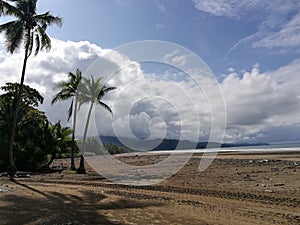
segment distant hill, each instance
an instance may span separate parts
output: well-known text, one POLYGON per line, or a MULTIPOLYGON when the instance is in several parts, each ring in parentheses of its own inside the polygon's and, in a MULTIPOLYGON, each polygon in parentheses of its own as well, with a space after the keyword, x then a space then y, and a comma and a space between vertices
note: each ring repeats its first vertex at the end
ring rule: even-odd
MULTIPOLYGON (((157 139, 153 140, 144 140, 143 143, 146 146, 153 146, 155 142, 156 143, 160 143, 158 146, 150 150, 175 150, 176 148, 181 150, 190 149, 198 149, 211 148, 215 148, 222 147, 220 148, 235 147, 255 146, 270 145, 267 143, 228 143, 206 142, 202 142, 194 143, 187 140, 181 141, 179 146, 179 140, 169 139, 157 139)), ((101 141, 105 144, 112 144, 116 145, 120 147, 126 147, 117 137, 107 136, 100 136, 101 141)), ((133 139, 127 138, 121 138, 127 142, 125 143, 133 143, 137 142, 133 139)))

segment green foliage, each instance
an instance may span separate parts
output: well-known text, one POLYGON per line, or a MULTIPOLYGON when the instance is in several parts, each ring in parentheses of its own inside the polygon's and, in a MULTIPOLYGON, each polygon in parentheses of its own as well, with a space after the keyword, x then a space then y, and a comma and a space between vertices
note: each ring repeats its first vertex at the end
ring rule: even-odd
POLYGON ((78 92, 77 97, 80 104, 79 105, 79 109, 83 104, 88 103, 90 103, 90 105, 88 113, 84 132, 83 143, 83 147, 85 150, 85 143, 86 141, 90 118, 91 114, 94 104, 98 104, 99 105, 111 113, 112 113, 112 111, 110 107, 105 103, 104 103, 102 99, 105 95, 108 92, 116 89, 116 87, 108 87, 103 84, 103 77, 98 78, 95 82, 93 75, 90 79, 89 79, 85 77, 82 77, 82 81, 78 86, 78 92))
POLYGON ((134 152, 134 150, 127 148, 129 147, 122 146, 118 146, 114 144, 104 144, 105 149, 110 153, 108 154, 120 154, 134 152))
MULTIPOLYGON (((114 154, 120 154, 134 152, 133 150, 128 148, 124 146, 118 146, 114 144, 101 144, 95 137, 93 138, 88 138, 85 143, 85 147, 84 156, 88 157, 89 156, 102 155, 109 154, 113 155, 114 154)), ((82 141, 78 141, 78 145, 81 149, 83 147, 83 143, 82 141)))
POLYGON ((103 107, 108 111, 112 114, 112 112, 111 108, 102 101, 102 99, 105 95, 108 92, 116 89, 116 87, 108 87, 103 84, 103 77, 98 78, 95 82, 93 75, 90 79, 83 77, 83 80, 78 87, 78 98, 80 103, 80 107, 82 104, 89 103, 94 103, 98 104, 103 107))
MULTIPOLYGON (((22 102, 21 103, 26 106, 29 106, 36 107, 40 104, 42 104, 44 99, 37 90, 33 89, 28 86, 24 85, 23 87, 24 91, 25 92, 21 93, 22 102)), ((6 83, 6 85, 0 88, 2 90, 6 92, 5 94, 1 95, 1 99, 2 99, 11 103, 13 102, 17 95, 19 88, 19 84, 17 83, 6 83)))
POLYGON ((50 12, 39 14, 37 12, 37 0, 10 0, 6 1, 0 0, 0 16, 8 16, 15 19, 0 25, 0 33, 4 33, 5 39, 6 50, 12 54, 23 45, 25 52, 19 89, 13 105, 13 118, 10 124, 11 128, 9 131, 10 134, 9 139, 9 167, 8 171, 11 178, 12 178, 17 169, 14 162, 13 150, 15 144, 16 130, 19 111, 21 107, 20 104, 21 104, 27 61, 34 50, 36 56, 39 51, 45 49, 49 51, 51 48, 51 39, 46 33, 47 28, 52 24, 62 25, 62 18, 53 16, 50 12))
POLYGON ((37 0, 23 0, 15 1, 17 0, 4 1, 0 0, 0 16, 4 15, 11 16, 15 18, 15 20, 8 22, 4 24, 0 25, 0 31, 5 33, 6 44, 6 48, 8 52, 13 53, 19 48, 23 42, 28 52, 27 58, 34 50, 35 55, 37 55, 39 51, 43 49, 50 50, 51 46, 51 41, 49 37, 46 33, 46 31, 49 25, 54 24, 61 26, 63 20, 59 17, 56 17, 50 14, 50 12, 46 12, 42 14, 37 14, 37 0))
POLYGON ((72 99, 71 104, 68 111, 68 121, 73 115, 73 127, 72 138, 71 165, 71 169, 75 171, 75 162, 74 160, 76 148, 75 138, 76 122, 77 113, 78 109, 78 105, 77 92, 78 86, 82 79, 82 72, 78 69, 77 69, 75 74, 69 72, 68 76, 69 80, 65 81, 58 82, 55 88, 56 89, 60 89, 60 91, 53 97, 52 104, 53 104, 59 101, 63 101, 65 100, 72 99))
POLYGON ((88 138, 85 142, 85 148, 83 149, 83 141, 78 139, 77 144, 80 149, 80 150, 85 150, 83 151, 85 156, 90 156, 99 155, 108 154, 105 151, 105 150, 101 144, 100 144, 96 138, 88 138))
MULTIPOLYGON (((60 121, 52 125, 46 118, 45 113, 35 108, 41 103, 43 102, 43 97, 36 90, 24 85, 22 94, 23 96, 20 105, 20 110, 17 122, 16 137, 15 136, 14 154, 15 162, 18 169, 30 171, 37 170, 47 167, 51 163, 53 159, 62 155, 70 152, 70 146, 71 140, 70 135, 72 132, 70 128, 61 127, 60 121)), ((9 165, 8 156, 8 151, 10 123, 11 122, 13 115, 14 96, 18 93, 18 84, 7 83, 5 86, 0 88, 7 93, 0 95, 0 171, 5 171, 9 165)))
MULTIPOLYGON (((73 113, 73 108, 74 100, 77 101, 76 97, 77 93, 77 90, 78 86, 82 79, 82 72, 78 69, 77 69, 75 74, 71 72, 69 72, 68 77, 69 79, 66 81, 62 81, 56 84, 55 90, 56 89, 60 89, 60 91, 54 96, 52 101, 51 103, 53 104, 59 101, 62 101, 72 99, 71 104, 68 111, 68 120, 69 120, 73 113)), ((74 113, 76 113, 76 108, 74 113)))

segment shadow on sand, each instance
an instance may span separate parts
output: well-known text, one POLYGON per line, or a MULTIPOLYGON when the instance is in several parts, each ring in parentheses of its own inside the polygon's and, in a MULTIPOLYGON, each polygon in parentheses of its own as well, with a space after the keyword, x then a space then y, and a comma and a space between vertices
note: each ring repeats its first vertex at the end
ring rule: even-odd
POLYGON ((33 185, 29 186, 14 179, 12 182, 26 189, 27 189, 22 196, 11 193, 1 197, 1 201, 5 203, 5 206, 0 206, 0 224, 11 225, 27 224, 38 225, 52 225, 95 224, 115 225, 122 224, 120 221, 109 219, 107 215, 114 213, 113 211, 107 212, 109 210, 142 208, 161 205, 160 203, 155 203, 151 202, 147 203, 128 199, 124 199, 106 200, 107 196, 89 191, 76 191, 77 195, 65 193, 61 193, 59 189, 52 192, 43 192, 33 185))

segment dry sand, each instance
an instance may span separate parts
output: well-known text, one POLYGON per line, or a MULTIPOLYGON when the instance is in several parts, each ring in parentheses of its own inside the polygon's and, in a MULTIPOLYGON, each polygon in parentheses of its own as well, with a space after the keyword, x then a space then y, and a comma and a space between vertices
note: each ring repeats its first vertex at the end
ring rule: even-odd
MULTIPOLYGON (((23 224, 33 225, 38 224, 50 225, 55 224, 103 224, 107 225, 112 224, 175 224, 179 225, 184 224, 272 224, 300 224, 300 151, 288 153, 255 153, 251 154, 239 153, 221 153, 206 170, 201 173, 198 169, 202 155, 194 155, 186 165, 175 175, 160 184, 149 186, 129 186, 119 185, 108 181, 96 173, 87 165, 87 175, 80 175, 57 173, 33 175, 29 178, 17 178, 15 182, 8 181, 6 177, 0 177, 0 224, 14 225, 23 224)), ((167 155, 117 155, 116 157, 123 162, 135 165, 145 165, 163 160, 167 155)))

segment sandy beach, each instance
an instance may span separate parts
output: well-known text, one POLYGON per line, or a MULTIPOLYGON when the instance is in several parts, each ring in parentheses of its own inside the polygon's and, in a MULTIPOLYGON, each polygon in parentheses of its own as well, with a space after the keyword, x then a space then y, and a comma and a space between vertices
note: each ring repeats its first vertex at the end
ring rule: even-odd
MULTIPOLYGON (((199 172, 199 163, 202 158, 202 154, 194 154, 187 164, 176 174, 159 184, 148 186, 127 186, 114 183, 97 174, 86 162, 87 174, 81 175, 62 172, 32 175, 30 177, 16 178, 15 182, 10 181, 5 177, 0 177, 0 224, 11 225, 25 224, 32 225, 43 224, 47 225, 58 224, 122 224, 126 225, 143 224, 200 224, 300 224, 300 151, 287 152, 221 153, 205 171, 199 172)), ((141 166, 156 163, 169 155, 163 154, 133 154, 129 155, 117 155, 117 159, 128 164, 141 166)), ((69 160, 63 160, 63 164, 68 164, 69 160)))

